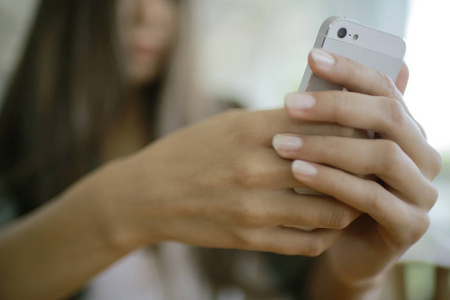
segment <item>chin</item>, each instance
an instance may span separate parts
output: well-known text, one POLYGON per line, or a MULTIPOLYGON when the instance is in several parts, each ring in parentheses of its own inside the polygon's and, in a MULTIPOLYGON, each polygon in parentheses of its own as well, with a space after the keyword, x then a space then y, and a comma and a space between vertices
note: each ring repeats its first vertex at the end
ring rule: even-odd
POLYGON ((151 83, 156 77, 157 75, 157 71, 156 69, 152 70, 145 70, 145 72, 141 71, 142 72, 131 72, 129 77, 130 79, 129 81, 131 86, 138 87, 144 86, 151 83))

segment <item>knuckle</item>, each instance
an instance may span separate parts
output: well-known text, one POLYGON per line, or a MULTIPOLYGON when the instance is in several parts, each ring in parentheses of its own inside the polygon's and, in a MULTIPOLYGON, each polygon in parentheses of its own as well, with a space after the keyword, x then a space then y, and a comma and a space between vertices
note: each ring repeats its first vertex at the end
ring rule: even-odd
POLYGON ((335 178, 328 183, 329 193, 327 194, 333 195, 337 194, 341 194, 343 190, 345 190, 348 185, 346 174, 347 173, 341 173, 333 177, 335 178))
POLYGON ((414 220, 413 224, 416 224, 412 229, 409 239, 409 240, 405 242, 409 245, 410 245, 414 244, 420 240, 422 236, 426 233, 431 223, 429 215, 425 211, 418 209, 416 214, 414 214, 414 220))
POLYGON ((247 144, 254 139, 257 133, 255 124, 252 120, 254 119, 253 114, 246 112, 247 113, 234 114, 233 112, 231 127, 231 133, 236 141, 241 144, 247 144))
POLYGON ((259 163, 255 162, 255 158, 246 158, 237 163, 237 164, 234 168, 234 174, 235 182, 241 187, 247 189, 252 189, 256 188, 263 187, 265 183, 264 166, 259 163))
POLYGON ((316 141, 315 142, 316 145, 322 145, 319 147, 314 147, 314 151, 316 156, 321 158, 322 161, 328 162, 333 152, 330 150, 338 148, 335 148, 336 144, 336 141, 326 136, 319 136, 315 137, 316 141))
POLYGON ((382 168, 378 172, 385 174, 390 174, 393 172, 398 172, 399 165, 400 165, 404 158, 403 152, 398 144, 392 141, 388 140, 378 140, 381 145, 380 153, 383 154, 382 163, 378 165, 382 168))
POLYGON ((426 209, 429 210, 433 207, 436 202, 438 198, 439 194, 438 188, 430 182, 429 184, 429 188, 427 189, 427 193, 425 201, 426 205, 426 209))
POLYGON ((266 222, 267 224, 266 219, 267 219, 264 214, 258 211, 254 210, 249 210, 249 212, 246 218, 241 219, 242 223, 248 228, 259 228, 263 227, 266 222))
POLYGON ((421 223, 423 224, 421 230, 419 231, 419 235, 417 241, 427 232, 431 224, 431 220, 428 214, 429 213, 423 212, 420 219, 421 223))
POLYGON ((266 215, 262 210, 258 209, 258 205, 254 205, 252 201, 242 201, 239 203, 234 205, 231 210, 230 213, 232 217, 234 223, 242 227, 249 228, 258 228, 264 226, 268 217, 266 215))
POLYGON ((430 160, 430 171, 431 179, 434 179, 440 172, 442 168, 443 162, 442 157, 438 151, 433 148, 431 148, 430 155, 429 154, 430 160))
POLYGON ((345 57, 343 57, 344 61, 347 66, 345 75, 345 79, 352 81, 359 78, 360 76, 359 68, 360 70, 360 68, 359 64, 355 62, 355 61, 345 57))
POLYGON ((384 189, 380 188, 379 184, 372 182, 371 184, 376 186, 370 190, 374 191, 368 195, 371 195, 369 196, 367 201, 368 209, 369 212, 379 212, 383 210, 384 204, 385 195, 384 193, 384 189))
POLYGON ((312 257, 316 257, 322 254, 326 249, 322 240, 320 239, 312 239, 305 247, 301 254, 305 256, 312 257))
POLYGON ((332 134, 333 136, 344 137, 359 137, 361 133, 360 130, 358 130, 354 128, 347 127, 335 124, 335 125, 332 126, 332 134))
POLYGON ((382 87, 384 87, 387 92, 387 95, 390 97, 394 97, 398 95, 398 91, 394 81, 393 82, 392 78, 385 73, 383 72, 377 72, 379 81, 382 87))
POLYGON ((234 204, 234 205, 231 209, 230 214, 235 224, 237 224, 241 226, 243 225, 247 225, 250 219, 251 221, 252 219, 252 211, 251 206, 246 202, 248 201, 241 201, 241 202, 234 204))
POLYGON ((338 207, 329 211, 329 213, 326 217, 325 223, 327 227, 327 228, 336 229, 344 229, 354 220, 353 213, 347 209, 343 207, 338 207))
POLYGON ((290 244, 282 243, 266 243, 263 247, 262 251, 267 251, 284 255, 301 255, 299 252, 299 248, 289 243, 290 244))
POLYGON ((397 100, 393 98, 384 98, 385 109, 387 112, 386 116, 387 115, 391 124, 391 126, 400 126, 404 124, 407 120, 408 116, 402 104, 397 100))
POLYGON ((232 235, 233 243, 234 244, 236 248, 247 249, 251 249, 252 247, 251 235, 248 231, 240 229, 239 229, 232 231, 232 235))
POLYGON ((348 97, 342 96, 343 95, 341 92, 340 94, 336 94, 336 99, 338 99, 338 101, 331 101, 329 105, 333 105, 331 112, 331 118, 337 123, 345 123, 348 117, 348 112, 350 107, 351 110, 352 104, 348 97))

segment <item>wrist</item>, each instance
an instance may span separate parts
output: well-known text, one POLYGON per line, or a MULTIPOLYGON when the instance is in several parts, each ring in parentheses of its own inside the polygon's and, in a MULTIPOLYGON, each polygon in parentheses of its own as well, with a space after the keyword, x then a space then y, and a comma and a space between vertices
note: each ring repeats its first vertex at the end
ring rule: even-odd
POLYGON ((133 197, 132 192, 132 187, 129 186, 130 182, 127 178, 127 166, 124 160, 114 160, 102 166, 84 178, 80 181, 67 192, 67 201, 77 201, 79 206, 83 206, 86 213, 85 217, 90 218, 92 223, 92 229, 105 246, 115 252, 128 253, 150 242, 143 238, 133 221, 135 218, 129 214, 133 214, 132 207, 127 207, 127 199, 133 197))

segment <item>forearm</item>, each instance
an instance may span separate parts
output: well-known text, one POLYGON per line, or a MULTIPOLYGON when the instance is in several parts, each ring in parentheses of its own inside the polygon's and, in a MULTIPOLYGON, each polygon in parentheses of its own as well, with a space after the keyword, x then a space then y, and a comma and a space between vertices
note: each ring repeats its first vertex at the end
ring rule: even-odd
POLYGON ((308 290, 309 295, 308 299, 312 300, 327 299, 333 299, 337 300, 341 299, 350 300, 370 300, 379 299, 379 295, 381 290, 381 285, 383 278, 380 277, 371 281, 365 281, 367 282, 352 285, 341 281, 334 275, 327 258, 327 254, 325 253, 320 257, 318 258, 311 273, 311 277, 309 281, 308 290))
POLYGON ((104 210, 94 189, 84 187, 90 183, 82 182, 41 208, 4 228, 0 233, 0 299, 59 299, 70 295, 84 286, 89 279, 106 267, 133 249, 119 246, 114 240, 105 218, 102 214, 104 210))

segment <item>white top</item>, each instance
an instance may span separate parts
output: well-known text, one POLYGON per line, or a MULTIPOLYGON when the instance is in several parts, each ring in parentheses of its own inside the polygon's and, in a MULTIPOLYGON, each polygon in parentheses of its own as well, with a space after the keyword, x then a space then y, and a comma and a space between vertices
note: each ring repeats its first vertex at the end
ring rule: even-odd
MULTIPOLYGON (((252 300, 261 299, 260 294, 257 298, 247 294, 238 286, 231 286, 222 288, 215 295, 206 281, 202 279, 202 274, 195 262, 193 255, 194 248, 177 242, 165 242, 156 247, 143 248, 132 253, 109 268, 99 275, 92 281, 83 298, 85 300, 185 300, 252 300)), ((269 274, 266 263, 258 253, 243 251, 238 255, 236 266, 240 267, 236 271, 240 273, 239 280, 252 284, 259 284, 263 290, 276 290, 269 274)), ((290 299, 276 292, 270 292, 265 300, 285 300, 290 299)))

